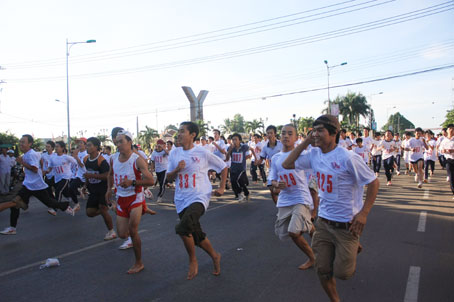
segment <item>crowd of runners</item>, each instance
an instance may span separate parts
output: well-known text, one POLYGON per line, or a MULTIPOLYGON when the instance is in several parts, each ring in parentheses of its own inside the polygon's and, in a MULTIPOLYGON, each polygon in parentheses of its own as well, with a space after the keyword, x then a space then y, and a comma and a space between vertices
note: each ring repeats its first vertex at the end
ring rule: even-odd
POLYGON ((212 258, 214 276, 221 273, 221 255, 214 248, 200 225, 200 217, 206 212, 212 195, 220 196, 231 188, 234 198, 240 203, 251 201, 249 182, 256 184, 260 181, 269 191, 269 197, 276 205, 275 235, 280 239, 290 238, 309 259, 298 267, 303 271, 314 266, 322 286, 331 301, 339 301, 336 285, 336 278, 344 280, 352 277, 356 269, 356 258, 362 247, 359 240, 379 189, 378 177, 383 164, 387 185, 391 187, 393 177, 401 175, 401 164, 407 175, 414 176, 417 189, 430 182, 437 160, 446 173, 454 195, 454 125, 450 125, 435 137, 433 132, 416 128, 414 132, 405 132, 403 136, 390 130, 372 133, 369 128, 364 128, 362 133, 349 133, 341 128, 336 116, 323 115, 316 119, 308 135, 299 134, 294 124, 286 124, 279 132, 275 126, 268 126, 264 135, 256 134, 249 136, 236 132, 224 138, 219 130, 213 130, 213 137, 200 136, 196 123, 182 122, 174 141, 158 140, 149 156, 134 143, 131 133, 120 127, 113 128, 111 134, 116 153, 108 146, 103 147, 98 137, 80 138, 75 147, 69 147, 62 141, 48 141, 44 152, 32 150, 33 136, 22 135, 18 146, 22 154, 14 159, 14 152, 4 148, 0 157, 0 194, 6 194, 10 189, 11 168, 18 164, 22 165, 25 175, 22 187, 12 200, 0 204, 0 211, 10 208, 10 225, 0 232, 4 235, 16 235, 20 209, 27 210, 32 196, 44 204, 48 213, 55 216, 59 210, 73 216, 81 209, 80 200, 86 200, 86 216, 91 217, 101 216, 107 229, 104 241, 121 237, 125 240, 119 249, 134 248, 135 262, 127 272, 131 274, 140 272, 144 268, 141 252, 141 241, 138 230, 142 215, 157 213, 147 207, 146 198, 154 199, 158 204, 162 202, 167 188, 174 192, 172 200, 180 219, 174 231, 181 238, 189 258, 188 279, 192 279, 199 273, 195 249, 197 245, 212 258), (159 185, 159 191, 155 198, 149 189, 156 181, 159 185), (218 188, 212 192, 212 184, 219 180, 218 188), (116 214, 116 232, 114 228, 112 212, 116 214))

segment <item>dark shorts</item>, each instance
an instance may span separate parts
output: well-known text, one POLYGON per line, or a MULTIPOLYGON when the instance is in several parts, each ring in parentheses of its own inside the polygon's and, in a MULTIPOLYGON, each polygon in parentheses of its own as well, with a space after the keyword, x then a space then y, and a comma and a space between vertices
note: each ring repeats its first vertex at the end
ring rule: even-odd
POLYGON ((420 159, 419 159, 416 161, 410 161, 411 164, 416 164, 421 161, 422 162, 425 160, 422 158, 420 159))
POLYGON ((90 191, 87 201, 86 208, 94 208, 98 209, 100 205, 108 206, 107 205, 105 198, 105 193, 107 192, 101 192, 103 191, 99 192, 95 192, 91 193, 90 191))
POLYGON ((22 186, 17 195, 26 203, 28 204, 29 202, 30 197, 34 196, 36 198, 42 202, 46 202, 51 199, 50 198, 48 194, 47 187, 46 189, 38 190, 33 190, 33 191, 28 189, 24 186, 22 186))
POLYGON ((188 236, 192 235, 194 239, 195 245, 199 246, 202 241, 206 238, 206 234, 202 231, 201 226, 199 221, 201 216, 205 213, 205 208, 203 204, 198 202, 196 202, 186 207, 182 212, 178 213, 180 220, 180 222, 175 226, 175 230, 178 235, 183 236, 188 236))

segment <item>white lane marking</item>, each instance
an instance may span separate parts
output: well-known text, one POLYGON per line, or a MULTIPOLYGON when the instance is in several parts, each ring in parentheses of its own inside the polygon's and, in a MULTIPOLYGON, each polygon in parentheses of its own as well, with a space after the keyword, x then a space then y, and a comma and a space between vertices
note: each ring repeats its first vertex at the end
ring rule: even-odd
POLYGON ((420 275, 421 268, 416 266, 410 266, 409 274, 406 289, 404 300, 404 302, 417 302, 418 298, 419 283, 420 275))
POLYGON ((209 211, 218 209, 232 204, 236 204, 234 203, 238 204, 238 201, 236 200, 232 201, 226 203, 219 206, 211 207, 207 210, 207 212, 209 211))
MULTIPOLYGON (((51 257, 49 258, 57 258, 62 259, 69 256, 83 252, 89 250, 105 245, 111 242, 112 241, 104 241, 99 243, 95 244, 82 248, 66 253, 57 256, 51 257)), ((14 273, 23 270, 30 268, 39 266, 45 262, 45 260, 41 261, 26 265, 7 271, 0 273, 0 277, 3 277, 14 273)), ((147 230, 140 230, 139 233, 143 233, 147 230)))
POLYGON ((429 199, 429 192, 430 190, 429 189, 425 189, 424 192, 423 199, 429 199))
POLYGON ((427 216, 427 212, 426 211, 422 211, 420 214, 419 221, 417 229, 418 232, 425 232, 427 216))

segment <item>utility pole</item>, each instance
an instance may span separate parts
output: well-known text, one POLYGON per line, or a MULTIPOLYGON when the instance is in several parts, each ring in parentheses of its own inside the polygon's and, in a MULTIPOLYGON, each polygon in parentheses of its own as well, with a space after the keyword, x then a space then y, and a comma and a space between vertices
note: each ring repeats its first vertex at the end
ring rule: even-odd
POLYGON ((139 123, 138 116, 136 116, 136 141, 138 144, 139 140, 139 123))

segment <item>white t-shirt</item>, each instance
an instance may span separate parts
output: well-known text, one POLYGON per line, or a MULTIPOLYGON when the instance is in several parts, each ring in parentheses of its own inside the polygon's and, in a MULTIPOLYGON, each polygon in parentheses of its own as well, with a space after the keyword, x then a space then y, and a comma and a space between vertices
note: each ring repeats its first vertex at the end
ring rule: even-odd
POLYGON ((103 153, 102 155, 106 161, 109 165, 110 167, 110 159, 112 155, 108 155, 107 153, 103 153))
POLYGON ((267 142, 262 145, 262 149, 260 155, 261 158, 264 159, 268 159, 270 162, 270 167, 271 165, 271 160, 275 154, 276 154, 282 151, 283 147, 282 143, 280 141, 276 141, 276 145, 273 147, 269 146, 269 142, 267 142))
POLYGON ((296 169, 301 169, 312 168, 316 177, 319 190, 318 192, 320 197, 319 216, 329 220, 340 222, 348 222, 363 208, 363 197, 364 185, 373 182, 376 178, 373 172, 364 162, 360 156, 343 148, 336 147, 335 149, 327 153, 322 153, 321 148, 314 148, 305 154, 301 154, 295 163, 296 169))
POLYGON ((353 149, 353 151, 357 154, 363 159, 366 164, 369 162, 369 149, 363 145, 362 147, 358 147, 358 146, 353 149))
POLYGON ((277 207, 284 207, 299 204, 303 204, 308 205, 312 210, 313 206, 313 202, 310 193, 305 172, 304 170, 298 169, 284 169, 282 166, 283 161, 287 158, 291 151, 287 152, 280 152, 274 155, 272 158, 271 168, 269 177, 270 181, 284 182, 287 187, 281 190, 278 196, 277 207))
POLYGON ((417 138, 411 138, 408 143, 409 148, 413 149, 410 152, 410 161, 415 162, 420 159, 423 159, 424 157, 424 147, 423 138, 415 139, 417 138))
POLYGON ((377 149, 379 148, 378 147, 381 141, 382 140, 372 140, 373 147, 372 147, 371 151, 371 155, 374 156, 382 155, 382 151, 377 149))
POLYGON ((71 156, 69 156, 66 154, 59 155, 55 154, 57 155, 53 157, 50 157, 49 167, 51 167, 54 172, 55 180, 56 183, 63 179, 67 179, 67 180, 71 179, 71 178, 73 174, 71 167, 71 165, 77 165, 77 161, 71 156))
POLYGON ((343 148, 348 149, 351 145, 352 147, 352 144, 349 138, 344 139, 340 138, 339 139, 338 145, 343 148))
POLYGON ((141 173, 137 167, 136 162, 139 157, 139 155, 133 152, 128 159, 124 162, 120 162, 119 159, 120 153, 118 152, 111 157, 112 163, 112 168, 114 183, 116 190, 116 195, 121 197, 125 197, 132 196, 143 191, 143 187, 139 186, 131 186, 124 188, 119 185, 124 179, 131 180, 136 180, 141 179, 141 173))
POLYGON ((393 140, 389 141, 383 140, 378 144, 379 148, 382 148, 382 159, 385 160, 393 156, 394 155, 394 151, 393 150, 396 144, 395 143, 393 140))
MULTIPOLYGON (((43 171, 47 171, 49 168, 49 166, 51 159, 52 158, 58 155, 55 153, 50 154, 50 155, 47 153, 43 153, 41 157, 42 158, 43 166, 43 171)), ((46 178, 50 179, 51 178, 55 175, 54 169, 52 169, 51 172, 46 174, 46 178)))
POLYGON ((213 153, 215 151, 216 147, 214 145, 210 144, 207 144, 203 146, 200 146, 204 148, 207 150, 208 150, 208 151, 213 153))
POLYGON ((436 141, 433 139, 429 140, 431 141, 426 142, 429 148, 427 149, 425 149, 424 156, 424 160, 429 160, 436 161, 437 159, 437 155, 435 147, 436 147, 436 141), (433 149, 429 147, 432 146, 433 148, 433 149))
MULTIPOLYGON (((217 147, 213 145, 214 149, 214 154, 220 158, 220 159, 225 160, 226 156, 226 155, 221 152, 217 147)), ((219 141, 215 141, 215 142, 222 150, 227 151, 227 148, 225 142, 221 139, 217 140, 219 141)))
MULTIPOLYGON (((440 151, 454 149, 454 137, 450 139, 446 137, 442 142, 440 145, 440 151)), ((454 159, 454 153, 442 153, 445 157, 447 159, 454 159)))
POLYGON ((78 157, 83 166, 82 167, 77 164, 77 168, 76 177, 80 179, 81 179, 82 182, 85 182, 85 179, 83 175, 87 172, 84 163, 83 165, 83 160, 86 155, 88 154, 86 150, 85 150, 81 152, 79 151, 78 153, 78 157))
MULTIPOLYGON (((255 143, 255 141, 250 141, 248 145, 249 145, 249 147, 253 149, 255 153, 255 154, 259 159, 260 153, 261 155, 262 146, 262 142, 258 141, 260 142, 255 143)), ((255 157, 253 156, 252 155, 251 162, 255 162, 255 157)))
POLYGON ((443 136, 441 136, 437 139, 436 144, 438 155, 442 155, 441 151, 440 146, 443 140, 447 138, 446 137, 442 135, 443 136))
POLYGON ((151 157, 150 155, 150 160, 154 162, 156 172, 161 172, 167 170, 168 162, 168 157, 167 153, 163 150, 161 152, 155 151, 153 151, 151 157))
POLYGON ((31 166, 39 168, 36 173, 31 170, 24 168, 25 178, 23 182, 23 186, 32 191, 45 189, 49 186, 43 181, 42 172, 40 168, 40 163, 41 155, 37 152, 31 149, 25 153, 22 158, 24 162, 31 166))
POLYGON ((364 145, 367 150, 371 150, 370 149, 373 143, 373 141, 372 137, 368 136, 367 137, 363 136, 362 138, 363 140, 363 147, 364 145))
POLYGON ((393 156, 398 156, 396 155, 401 154, 401 149, 402 143, 400 139, 399 140, 395 141, 397 140, 394 140, 395 144, 395 148, 397 148, 397 150, 393 152, 393 156))
POLYGON ((148 158, 144 151, 140 150, 137 151, 140 156, 146 161, 144 162, 148 162, 148 158))
POLYGON ((200 146, 195 146, 188 150, 183 150, 183 148, 179 147, 172 151, 169 157, 168 171, 172 171, 175 170, 181 160, 185 160, 185 168, 178 172, 176 179, 174 200, 177 212, 178 214, 193 203, 198 202, 202 203, 206 209, 208 208, 211 195, 212 187, 208 175, 208 170, 213 170, 219 173, 226 167, 226 163, 217 156, 200 146))

